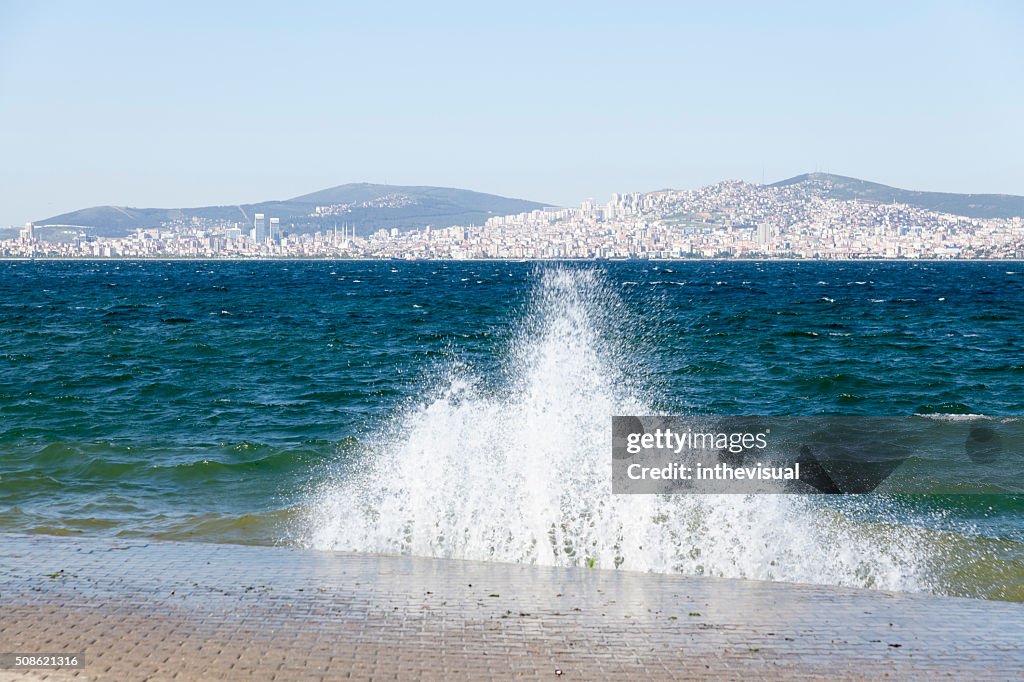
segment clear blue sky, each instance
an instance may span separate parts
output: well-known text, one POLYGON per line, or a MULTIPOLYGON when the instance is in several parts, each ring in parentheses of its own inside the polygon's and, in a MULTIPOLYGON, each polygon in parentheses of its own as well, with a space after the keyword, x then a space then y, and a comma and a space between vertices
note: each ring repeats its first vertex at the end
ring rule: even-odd
POLYGON ((283 198, 343 183, 359 181, 455 186, 561 204, 627 191, 697 186, 729 177, 768 182, 808 171, 829 171, 916 189, 1024 194, 1024 3, 1009 2, 679 3, 398 3, 28 2, 0 1, 0 225, 17 224, 89 205, 186 206, 283 198))

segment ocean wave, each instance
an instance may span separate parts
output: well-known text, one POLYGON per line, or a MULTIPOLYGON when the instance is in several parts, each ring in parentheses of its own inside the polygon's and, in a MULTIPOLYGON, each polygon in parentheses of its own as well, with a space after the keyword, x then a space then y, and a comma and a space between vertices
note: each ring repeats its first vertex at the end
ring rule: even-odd
POLYGON ((293 534, 300 544, 314 548, 551 565, 578 565, 645 571, 802 582, 914 591, 934 589, 928 570, 928 553, 918 530, 897 524, 857 523, 829 509, 819 500, 794 496, 692 495, 688 496, 612 495, 610 471, 610 416, 617 414, 648 414, 652 403, 632 378, 645 375, 618 343, 626 320, 610 287, 594 271, 558 269, 542 273, 526 320, 508 356, 504 381, 494 385, 457 368, 433 398, 401 415, 338 467, 338 472, 315 492, 293 534))

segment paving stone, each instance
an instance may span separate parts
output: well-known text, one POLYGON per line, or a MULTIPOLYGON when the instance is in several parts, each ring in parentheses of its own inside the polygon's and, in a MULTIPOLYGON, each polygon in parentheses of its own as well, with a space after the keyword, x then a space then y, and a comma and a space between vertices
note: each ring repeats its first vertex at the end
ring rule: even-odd
POLYGON ((804 585, 313 551, 282 548, 0 534, 0 653, 85 653, 84 669, 0 671, 0 680, 108 680, 531 679, 588 680, 618 678, 675 679, 920 679, 942 677, 984 680, 1024 679, 1024 604, 804 585))

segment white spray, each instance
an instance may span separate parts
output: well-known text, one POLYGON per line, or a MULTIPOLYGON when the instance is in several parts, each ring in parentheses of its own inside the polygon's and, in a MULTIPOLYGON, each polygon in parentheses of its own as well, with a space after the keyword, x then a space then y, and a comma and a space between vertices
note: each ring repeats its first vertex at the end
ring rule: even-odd
POLYGON ((611 495, 611 415, 649 413, 648 404, 630 384, 629 356, 615 340, 619 302, 593 271, 557 269, 542 273, 500 388, 485 390, 474 377, 452 376, 440 396, 404 415, 365 449, 357 462, 316 491, 302 541, 313 548, 555 565, 588 565, 605 568, 831 584, 914 591, 926 589, 920 544, 911 527, 856 523, 814 501, 790 495, 611 495))

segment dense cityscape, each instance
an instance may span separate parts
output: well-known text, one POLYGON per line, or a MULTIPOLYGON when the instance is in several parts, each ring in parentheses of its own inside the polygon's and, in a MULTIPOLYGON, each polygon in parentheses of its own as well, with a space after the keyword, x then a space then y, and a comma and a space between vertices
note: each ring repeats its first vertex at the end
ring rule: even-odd
MULTIPOLYGON (((99 237, 82 230, 61 241, 39 239, 36 225, 27 224, 14 239, 0 240, 0 256, 20 258, 340 258, 369 259, 680 259, 703 258, 893 259, 1024 258, 1024 217, 979 219, 921 209, 904 204, 832 199, 815 187, 796 185, 778 187, 727 180, 701 189, 615 194, 603 205, 588 199, 575 208, 546 208, 513 215, 491 217, 483 224, 401 230, 386 225, 369 234, 359 234, 343 222, 348 205, 316 206, 315 215, 338 217, 335 228, 311 233, 293 232, 276 217, 257 212, 249 224, 191 217, 153 227, 141 227, 125 237, 99 237)), ((412 201, 399 194, 387 194, 374 201, 389 207, 412 201)))

